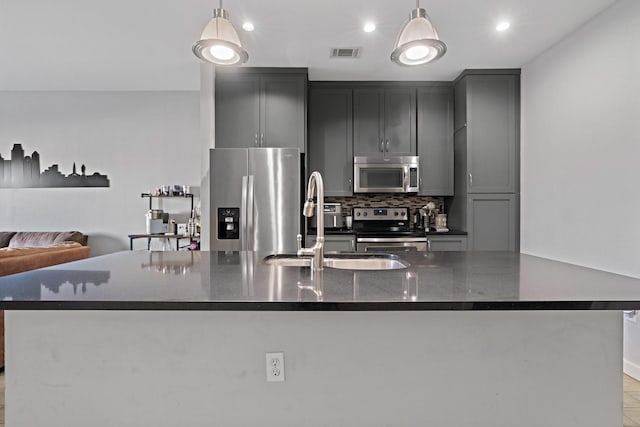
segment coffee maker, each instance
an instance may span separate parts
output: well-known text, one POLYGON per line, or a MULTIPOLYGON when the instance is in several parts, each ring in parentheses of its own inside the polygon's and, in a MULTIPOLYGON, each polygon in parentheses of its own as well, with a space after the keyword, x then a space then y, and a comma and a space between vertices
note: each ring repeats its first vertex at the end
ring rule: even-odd
POLYGON ((413 215, 414 230, 419 231, 429 231, 429 218, 427 213, 425 209, 421 208, 416 208, 413 215))
POLYGON ((152 209, 147 212, 146 217, 146 222, 147 234, 165 234, 169 232, 169 214, 160 209, 152 209))
POLYGON ((424 206, 414 211, 414 230, 429 232, 429 231, 444 232, 448 231, 447 225, 446 214, 441 214, 436 206, 435 202, 429 202, 424 206))

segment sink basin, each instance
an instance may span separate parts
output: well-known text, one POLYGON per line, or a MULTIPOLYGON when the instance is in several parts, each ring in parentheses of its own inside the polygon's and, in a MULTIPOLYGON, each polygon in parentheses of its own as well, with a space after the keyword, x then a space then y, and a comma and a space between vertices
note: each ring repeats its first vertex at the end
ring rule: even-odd
MULTIPOLYGON (((337 253, 326 253, 324 259, 324 266, 330 268, 354 270, 389 270, 406 268, 411 265, 396 255, 388 254, 367 254, 337 253)), ((310 257, 300 257, 296 255, 286 254, 275 254, 264 257, 264 262, 269 265, 300 267, 310 267, 312 260, 310 257)))
POLYGON ((395 255, 385 254, 368 255, 364 256, 360 255, 350 255, 352 254, 338 256, 332 254, 325 256, 324 261, 325 267, 354 270, 387 270, 407 268, 410 264, 395 255))
POLYGON ((296 255, 288 254, 274 254, 266 257, 264 259, 265 264, 278 266, 297 267, 310 267, 313 258, 307 257, 300 257, 296 255))

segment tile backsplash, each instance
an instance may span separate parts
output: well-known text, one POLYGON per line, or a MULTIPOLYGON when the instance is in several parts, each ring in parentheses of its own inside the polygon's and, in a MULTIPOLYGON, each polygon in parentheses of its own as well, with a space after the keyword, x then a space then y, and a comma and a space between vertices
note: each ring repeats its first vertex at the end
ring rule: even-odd
POLYGON ((325 197, 325 202, 332 203, 341 203, 343 211, 343 216, 351 215, 352 208, 357 207, 408 207, 410 215, 414 209, 419 208, 427 204, 428 202, 433 201, 439 209, 441 213, 444 213, 444 197, 420 196, 400 194, 396 195, 391 194, 387 195, 383 194, 369 195, 362 194, 351 197, 325 197))

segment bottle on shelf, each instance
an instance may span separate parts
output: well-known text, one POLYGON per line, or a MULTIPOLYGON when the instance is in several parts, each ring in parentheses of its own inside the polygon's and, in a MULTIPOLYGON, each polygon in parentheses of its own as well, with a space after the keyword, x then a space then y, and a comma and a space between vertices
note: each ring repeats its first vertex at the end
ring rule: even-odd
POLYGON ((200 216, 197 208, 195 207, 194 206, 192 213, 191 219, 193 220, 193 232, 192 236, 200 236, 200 231, 201 233, 200 226, 200 216))

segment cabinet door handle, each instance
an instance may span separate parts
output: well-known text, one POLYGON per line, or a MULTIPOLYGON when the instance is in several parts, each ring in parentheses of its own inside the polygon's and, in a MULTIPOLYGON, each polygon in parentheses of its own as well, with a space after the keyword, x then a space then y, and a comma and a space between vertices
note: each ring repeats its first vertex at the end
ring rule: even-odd
POLYGON ((260 145, 261 147, 264 146, 264 135, 262 132, 260 135, 260 145))
POLYGON ((431 250, 431 240, 429 239, 427 239, 427 247, 430 252, 431 250))
POLYGON ((381 139, 380 150, 380 152, 384 152, 384 141, 385 140, 381 139))
POLYGON ((348 179, 348 190, 351 191, 352 191, 352 180, 350 179, 348 179))
POLYGON ((389 150, 389 140, 387 140, 386 143, 386 151, 388 154, 389 150))
POLYGON ((472 187, 473 185, 473 177, 472 173, 469 173, 469 182, 472 187))
POLYGON ((351 245, 352 251, 356 252, 355 251, 355 239, 351 239, 351 245))
POLYGON ((256 133, 255 136, 255 146, 258 146, 258 133, 256 133))

